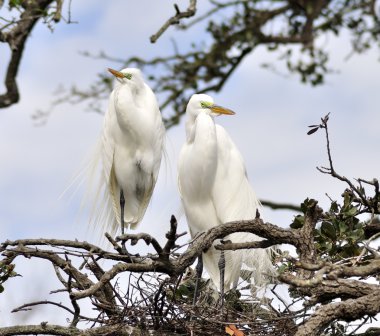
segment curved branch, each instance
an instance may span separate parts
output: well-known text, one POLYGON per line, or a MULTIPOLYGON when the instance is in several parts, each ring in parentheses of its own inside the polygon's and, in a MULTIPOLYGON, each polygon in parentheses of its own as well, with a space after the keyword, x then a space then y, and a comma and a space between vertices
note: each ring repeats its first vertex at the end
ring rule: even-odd
MULTIPOLYGON (((53 301, 45 300, 43 301, 38 301, 26 304, 24 304, 18 307, 13 309, 11 312, 13 313, 23 311, 30 310, 30 307, 35 306, 43 305, 46 304, 56 306, 69 312, 70 314, 75 315, 75 312, 69 308, 60 303, 55 302, 53 301)), ((82 316, 84 315, 79 315, 79 317, 87 321, 99 322, 97 321, 99 320, 90 317, 82 316)))
MULTIPOLYGON (((19 244, 16 248, 4 250, 2 254, 7 258, 5 263, 10 263, 18 256, 25 256, 29 258, 32 257, 44 259, 49 261, 55 266, 59 268, 64 272, 71 278, 75 280, 75 285, 68 281, 68 285, 65 289, 70 292, 72 286, 74 288, 86 289, 94 286, 94 283, 89 279, 87 275, 79 271, 76 267, 72 265, 70 260, 65 260, 58 255, 57 252, 51 250, 43 251, 39 250, 35 248, 30 248, 19 244)), ((112 298, 108 298, 104 292, 105 291, 101 291, 96 293, 96 298, 101 302, 105 303, 109 303, 112 298)), ((105 309, 106 313, 111 317, 116 312, 110 308, 109 310, 105 309)), ((73 295, 76 293, 71 293, 73 299, 78 299, 73 295)), ((112 301, 110 305, 112 307, 112 301)))
POLYGON ((11 54, 6 73, 5 82, 6 92, 0 95, 0 108, 8 107, 15 103, 17 103, 19 99, 19 93, 16 79, 20 63, 23 53, 25 47, 25 43, 35 25, 43 16, 50 4, 56 0, 36 0, 34 1, 23 1, 24 11, 13 29, 8 32, 1 32, 1 36, 0 40, 3 42, 7 42, 11 50, 11 54))
MULTIPOLYGON (((108 259, 120 261, 128 261, 130 260, 129 256, 109 252, 93 244, 89 243, 85 241, 76 241, 56 239, 42 239, 21 239, 13 241, 8 240, 0 245, 0 252, 5 251, 8 246, 20 246, 18 245, 27 246, 49 246, 59 248, 68 248, 81 249, 86 251, 92 254, 100 256, 105 259, 108 259)), ((138 258, 135 259, 138 261, 138 258)))
POLYGON ((378 289, 369 294, 356 299, 348 299, 344 301, 336 303, 331 303, 320 307, 316 311, 304 324, 300 326, 295 336, 302 336, 306 335, 311 336, 315 336, 320 335, 324 327, 334 320, 339 319, 346 321, 353 321, 366 315, 375 316, 380 310, 380 289, 378 289))

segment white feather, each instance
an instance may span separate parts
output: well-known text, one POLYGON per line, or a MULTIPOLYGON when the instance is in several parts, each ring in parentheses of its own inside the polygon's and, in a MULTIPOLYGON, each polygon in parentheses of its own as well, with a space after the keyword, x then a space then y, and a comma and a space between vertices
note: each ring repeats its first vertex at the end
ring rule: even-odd
MULTIPOLYGON (((193 237, 198 233, 227 222, 238 220, 247 220, 255 218, 256 211, 261 206, 248 180, 243 159, 237 148, 224 128, 215 124, 212 110, 201 106, 203 101, 213 105, 213 99, 206 95, 193 95, 188 104, 186 112, 187 116, 186 131, 187 139, 180 152, 178 169, 179 173, 179 187, 190 232, 193 237)), ((249 250, 226 251, 225 288, 229 288, 237 283, 243 262, 254 271, 254 279, 255 285, 260 286, 266 282, 265 274, 274 274, 270 249, 253 249, 249 250)), ((204 265, 216 287, 220 288, 220 274, 218 266, 220 252, 212 247, 203 254, 204 265)), ((235 233, 224 238, 233 242, 244 242, 261 240, 261 238, 253 234, 245 233, 235 233)))
POLYGON ((125 202, 124 223, 134 229, 141 221, 151 198, 159 170, 164 143, 164 127, 156 98, 149 86, 145 83, 141 73, 138 69, 128 68, 123 70, 119 73, 131 75, 131 78, 117 78, 115 87, 110 96, 108 108, 104 118, 103 130, 92 164, 93 168, 101 164, 101 172, 98 185, 94 193, 93 213, 91 222, 98 231, 108 231, 114 235, 120 226, 120 189, 124 192, 125 202))

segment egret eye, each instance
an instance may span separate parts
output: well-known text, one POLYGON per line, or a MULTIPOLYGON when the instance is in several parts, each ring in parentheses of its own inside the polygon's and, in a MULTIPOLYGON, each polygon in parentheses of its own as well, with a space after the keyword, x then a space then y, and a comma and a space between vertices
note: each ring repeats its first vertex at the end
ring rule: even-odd
POLYGON ((126 73, 122 74, 125 75, 123 76, 129 80, 133 79, 132 78, 132 74, 130 73, 126 73))
POLYGON ((204 101, 202 101, 200 102, 201 108, 207 109, 205 108, 210 108, 212 105, 212 103, 204 101))

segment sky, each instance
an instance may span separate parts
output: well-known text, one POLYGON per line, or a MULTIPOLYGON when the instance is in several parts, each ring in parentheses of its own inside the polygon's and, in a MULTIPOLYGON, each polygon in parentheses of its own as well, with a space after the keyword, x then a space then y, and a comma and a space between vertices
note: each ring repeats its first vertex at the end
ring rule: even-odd
MULTIPOLYGON (((62 85, 69 87, 74 84, 84 88, 95 80, 98 73, 116 65, 105 61, 89 59, 82 56, 81 51, 98 52, 102 50, 111 55, 126 58, 133 55, 149 57, 167 53, 172 49, 171 39, 177 39, 184 46, 194 39, 201 40, 200 28, 187 32, 181 32, 172 27, 152 46, 148 39, 173 12, 172 1, 161 2, 145 0, 115 1, 84 0, 72 2, 71 15, 76 24, 59 23, 52 33, 45 25, 39 24, 28 41, 18 76, 21 99, 19 103, 0 111, 0 240, 45 237, 97 241, 88 229, 88 213, 80 213, 80 204, 83 193, 82 187, 73 195, 60 196, 80 170, 96 143, 102 127, 102 116, 88 111, 84 105, 59 105, 44 126, 37 126, 31 117, 39 110, 49 108, 57 88, 62 85)), ((337 171, 350 178, 359 177, 369 179, 379 176, 378 169, 380 162, 378 147, 380 142, 379 123, 379 91, 380 71, 378 50, 374 49, 362 55, 344 59, 350 52, 349 36, 344 34, 339 38, 329 37, 323 42, 331 53, 331 66, 340 72, 329 76, 324 86, 314 88, 301 84, 296 76, 283 77, 260 67, 261 63, 276 59, 262 47, 244 60, 219 94, 212 94, 217 103, 237 111, 235 116, 216 118, 229 133, 244 157, 249 178, 259 198, 299 204, 307 197, 316 198, 323 207, 330 203, 326 194, 337 199, 346 185, 318 172, 315 167, 328 164, 323 133, 306 136, 308 125, 318 123, 321 117, 331 111, 329 126, 333 158, 337 171)), ((49 291, 59 287, 48 265, 42 262, 20 261, 17 271, 24 276, 10 281, 0 299, 0 325, 10 325, 21 319, 26 323, 41 322, 41 312, 49 323, 63 321, 55 312, 41 309, 34 312, 8 316, 11 308, 37 298, 47 298, 49 291)), ((166 156, 151 203, 138 231, 149 232, 163 242, 171 214, 180 215, 180 200, 176 185, 178 153, 185 137, 183 120, 180 125, 168 130, 166 142, 166 156)), ((264 210, 264 219, 286 228, 292 220, 294 212, 264 210)), ((0 57, 0 77, 3 78, 6 57, 0 57)), ((199 2, 199 16, 206 10, 205 2, 199 2)), ((182 216, 179 231, 186 231, 186 221, 182 216)), ((4 46, 0 46, 1 55, 10 55, 4 46)), ((0 90, 5 89, 1 82, 0 90)))

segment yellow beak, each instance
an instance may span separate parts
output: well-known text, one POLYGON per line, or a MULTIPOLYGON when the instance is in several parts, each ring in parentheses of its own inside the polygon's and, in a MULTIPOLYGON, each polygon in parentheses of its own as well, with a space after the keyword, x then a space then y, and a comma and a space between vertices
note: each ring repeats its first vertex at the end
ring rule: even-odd
POLYGON ((217 105, 213 105, 209 107, 212 111, 213 112, 217 114, 231 115, 235 115, 235 112, 227 108, 222 107, 222 106, 217 105))
POLYGON ((124 74, 122 72, 109 68, 108 67, 108 71, 113 75, 116 77, 120 78, 124 78, 124 74))

